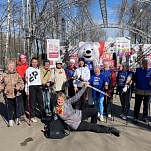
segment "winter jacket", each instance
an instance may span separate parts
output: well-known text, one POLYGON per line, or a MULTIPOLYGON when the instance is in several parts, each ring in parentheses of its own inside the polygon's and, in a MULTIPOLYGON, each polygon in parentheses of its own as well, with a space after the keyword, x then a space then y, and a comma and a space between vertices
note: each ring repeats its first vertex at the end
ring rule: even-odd
MULTIPOLYGON (((78 80, 80 77, 80 76, 84 78, 84 81, 88 81, 90 78, 90 69, 89 71, 88 67, 78 67, 75 71, 73 76, 77 78, 78 80)), ((73 82, 74 87, 82 87, 84 82, 79 81, 75 80, 73 82)))
POLYGON ((122 92, 124 87, 127 87, 127 88, 127 91, 129 91, 129 87, 126 86, 128 86, 128 84, 130 81, 131 79, 132 81, 133 72, 132 72, 128 70, 126 71, 119 71, 117 77, 117 90, 120 92, 122 92))
POLYGON ((41 78, 41 73, 39 68, 37 68, 29 67, 26 71, 26 76, 25 76, 27 80, 27 82, 25 86, 25 92, 28 92, 29 90, 29 86, 38 85, 42 85, 41 78))
MULTIPOLYGON (((102 91, 104 91, 105 82, 108 82, 107 78, 101 73, 97 76, 95 74, 90 76, 92 77, 89 79, 89 81, 90 85, 91 85, 96 88, 102 91)), ((101 98, 99 97, 105 96, 103 94, 93 89, 92 90, 92 97, 97 98, 101 98)))
POLYGON ((85 92, 86 88, 82 88, 76 95, 71 98, 67 100, 65 100, 65 102, 63 106, 57 106, 54 108, 54 112, 66 123, 72 128, 75 130, 77 129, 81 122, 82 117, 82 113, 81 110, 79 110, 73 109, 72 104, 76 102, 77 100, 78 102, 78 100, 84 92, 85 92))
POLYGON ((46 69, 42 66, 40 67, 41 75, 41 81, 44 86, 47 82, 51 81, 50 80, 50 77, 51 73, 50 69, 46 69))
POLYGON ((0 83, 0 91, 2 91, 3 89, 4 94, 6 97, 7 98, 15 98, 16 96, 20 96, 21 94, 21 90, 25 89, 24 88, 24 83, 20 75, 15 71, 14 71, 10 73, 7 69, 2 75, 2 77, 0 83))
POLYGON ((136 71, 134 81, 135 79, 136 87, 136 94, 145 95, 150 95, 151 85, 150 87, 149 83, 151 80, 151 68, 150 68, 147 70, 145 70, 141 68, 137 68, 136 71))
POLYGON ((27 62, 23 63, 19 61, 16 68, 17 71, 22 78, 26 77, 25 76, 26 71, 28 67, 28 63, 27 62))
POLYGON ((66 78, 67 76, 68 82, 70 86, 73 85, 73 80, 70 78, 72 78, 76 68, 74 67, 75 68, 70 68, 69 66, 65 68, 66 78))
POLYGON ((61 68, 62 69, 58 69, 56 68, 52 70, 51 73, 51 79, 55 79, 54 80, 53 90, 56 91, 64 90, 65 88, 66 77, 65 70, 61 68))

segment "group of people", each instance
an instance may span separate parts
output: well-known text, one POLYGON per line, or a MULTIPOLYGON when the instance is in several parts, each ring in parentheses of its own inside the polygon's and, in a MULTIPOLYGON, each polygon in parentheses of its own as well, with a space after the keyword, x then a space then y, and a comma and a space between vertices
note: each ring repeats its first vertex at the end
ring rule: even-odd
POLYGON ((61 60, 56 61, 56 66, 54 69, 50 69, 50 64, 49 60, 44 60, 42 66, 40 66, 36 57, 31 58, 30 66, 27 64, 26 55, 21 54, 17 65, 11 61, 8 62, 6 70, 0 77, 0 90, 3 94, 7 107, 7 111, 9 126, 13 126, 14 120, 15 119, 18 125, 27 116, 32 122, 37 123, 37 115, 40 118, 45 118, 55 113, 73 129, 76 130, 89 130, 97 132, 112 133, 119 136, 119 131, 113 128, 101 127, 96 124, 97 120, 104 121, 104 113, 108 118, 112 118, 113 114, 113 96, 115 86, 119 95, 121 106, 121 112, 120 116, 123 120, 127 120, 130 115, 130 102, 133 90, 135 85, 134 123, 137 124, 141 103, 143 101, 144 108, 143 109, 143 119, 145 123, 147 121, 150 96, 151 76, 151 72, 148 59, 143 59, 141 68, 137 68, 135 73, 129 70, 129 65, 127 62, 123 63, 119 71, 115 72, 110 66, 108 62, 104 62, 103 66, 97 65, 90 69, 82 57, 78 59, 78 67, 76 68, 74 59, 70 59, 68 65, 64 68, 61 60), (89 124, 83 120, 89 117, 91 117, 91 124, 89 124))

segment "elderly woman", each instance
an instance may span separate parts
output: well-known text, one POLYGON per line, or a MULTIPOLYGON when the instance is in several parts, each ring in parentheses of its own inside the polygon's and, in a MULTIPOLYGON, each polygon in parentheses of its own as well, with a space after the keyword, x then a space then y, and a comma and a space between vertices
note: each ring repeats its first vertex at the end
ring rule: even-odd
POLYGON ((151 68, 149 66, 149 60, 145 59, 143 60, 142 61, 142 67, 136 69, 135 78, 134 78, 136 85, 135 98, 134 115, 134 123, 137 124, 138 122, 138 117, 140 109, 140 107, 143 100, 143 121, 146 122, 147 122, 148 110, 150 96, 151 82, 151 68))
POLYGON ((21 110, 19 107, 23 105, 20 104, 23 104, 22 93, 21 91, 24 89, 24 83, 21 77, 16 71, 15 63, 11 61, 9 62, 8 62, 6 71, 2 74, 2 77, 0 83, 0 91, 4 90, 3 91, 7 106, 8 122, 9 122, 8 126, 13 126, 13 117, 14 113, 17 120, 17 124, 20 124, 19 118, 21 110))
POLYGON ((64 93, 60 92, 57 94, 57 103, 55 107, 54 106, 54 110, 58 117, 66 123, 72 130, 77 131, 90 131, 100 133, 109 133, 114 134, 114 135, 119 137, 120 135, 120 131, 112 127, 107 127, 102 125, 98 125, 97 123, 98 113, 98 109, 94 108, 85 109, 81 111, 82 110, 77 110, 72 108, 72 104, 76 102, 81 96, 85 91, 87 86, 90 83, 86 82, 85 81, 84 86, 76 95, 71 98, 67 100, 66 101, 66 96, 64 93), (90 117, 91 118, 91 122, 83 121, 86 119, 90 117))
POLYGON ((122 64, 122 69, 123 67, 122 71, 119 71, 117 77, 117 89, 119 93, 120 100, 122 108, 122 114, 119 116, 124 120, 126 120, 128 118, 130 105, 129 102, 130 104, 131 94, 131 87, 133 75, 133 72, 129 71, 129 64, 126 62, 122 64))

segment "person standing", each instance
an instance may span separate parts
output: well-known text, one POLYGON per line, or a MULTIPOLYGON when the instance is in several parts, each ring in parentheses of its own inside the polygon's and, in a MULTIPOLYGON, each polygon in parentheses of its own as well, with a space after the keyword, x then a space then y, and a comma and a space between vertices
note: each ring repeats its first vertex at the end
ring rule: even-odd
MULTIPOLYGON (((105 88, 107 89, 108 87, 107 78, 101 73, 100 72, 100 66, 95 66, 94 69, 94 74, 92 74, 88 82, 94 87, 102 91, 104 91, 104 87, 105 88)), ((98 109, 99 112, 97 113, 100 113, 98 117, 101 122, 105 121, 104 120, 103 113, 104 108, 103 104, 104 100, 104 94, 101 93, 96 91, 97 90, 92 90, 92 95, 94 102, 94 107, 98 109)))
POLYGON ((41 74, 40 70, 38 66, 38 59, 35 57, 34 56, 31 60, 31 64, 26 71, 26 80, 25 91, 28 96, 29 100, 28 99, 30 106, 29 105, 30 109, 30 114, 29 112, 31 119, 31 121, 35 123, 37 123, 36 114, 35 116, 36 109, 35 111, 36 105, 38 102, 39 111, 40 109, 40 113, 41 119, 44 115, 44 106, 42 93, 41 88, 42 83, 41 80, 41 74))
POLYGON ((6 71, 3 73, 0 82, 0 91, 2 91, 3 89, 4 97, 6 102, 8 113, 8 118, 9 126, 11 126, 12 127, 14 122, 13 120, 14 114, 16 119, 17 124, 20 124, 20 120, 19 119, 21 115, 19 108, 19 107, 18 103, 23 104, 22 93, 23 88, 24 90, 24 83, 21 77, 16 71, 15 63, 11 61, 9 62, 8 62, 6 71))
POLYGON ((113 110, 113 100, 114 88, 116 85, 116 76, 115 72, 111 69, 110 68, 109 64, 108 62, 104 62, 104 69, 100 71, 102 72, 101 73, 106 77, 108 84, 108 89, 105 89, 105 92, 112 97, 104 96, 104 111, 107 117, 111 119, 112 118, 113 110))
MULTIPOLYGON (((79 81, 75 80, 73 81, 74 91, 77 92, 82 89, 83 84, 84 82, 89 80, 90 78, 90 71, 88 67, 86 66, 85 65, 84 58, 79 58, 78 61, 79 66, 75 71, 73 75, 73 77, 77 78, 79 81)), ((74 105, 74 108, 77 109, 84 109, 85 107, 86 102, 85 104, 84 94, 80 97, 79 101, 76 101, 74 105)))
POLYGON ((74 86, 73 87, 73 82, 72 78, 74 73, 76 69, 75 64, 75 60, 74 59, 70 59, 69 62, 69 67, 68 65, 65 69, 65 71, 68 81, 68 96, 71 97, 75 95, 74 86))
POLYGON ((54 92, 56 93, 53 95, 52 95, 51 99, 52 109, 53 107, 55 103, 56 102, 54 102, 56 98, 56 94, 61 91, 62 92, 66 93, 65 92, 66 83, 67 79, 66 76, 65 71, 62 67, 62 59, 61 61, 60 59, 56 61, 56 65, 55 70, 54 68, 51 72, 51 77, 50 75, 51 82, 53 85, 52 87, 54 92))
POLYGON ((48 60, 44 60, 43 62, 43 66, 40 67, 41 74, 42 90, 44 104, 45 112, 45 116, 51 116, 51 112, 50 107, 51 103, 50 105, 50 73, 51 75, 50 66, 50 61, 48 60))
MULTIPOLYGON (((21 54, 17 65, 16 69, 19 74, 24 82, 25 85, 25 74, 28 67, 28 63, 26 59, 26 55, 25 54, 21 54)), ((27 98, 26 93, 24 88, 22 92, 23 104, 20 104, 22 102, 19 102, 20 114, 21 114, 21 120, 24 120, 25 110, 26 110, 27 98)))
POLYGON ((132 89, 131 88, 133 77, 133 72, 129 71, 129 64, 126 62, 125 61, 122 65, 122 69, 123 67, 122 71, 118 71, 117 80, 117 89, 119 93, 120 100, 122 108, 122 114, 119 116, 124 120, 126 120, 128 117, 129 116, 130 102, 132 89))
POLYGON ((142 67, 136 69, 135 77, 134 78, 136 85, 135 99, 134 112, 134 123, 137 124, 138 122, 138 118, 140 110, 140 107, 143 100, 143 121, 146 122, 147 122, 148 110, 150 96, 151 88, 151 68, 149 66, 149 60, 145 59, 143 60, 142 61, 142 67))

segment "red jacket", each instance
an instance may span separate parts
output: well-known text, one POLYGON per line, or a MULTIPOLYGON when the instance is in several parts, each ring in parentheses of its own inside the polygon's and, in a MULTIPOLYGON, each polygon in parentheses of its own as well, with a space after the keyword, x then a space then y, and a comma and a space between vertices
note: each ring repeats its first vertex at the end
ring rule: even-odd
POLYGON ((17 65, 16 69, 20 76, 23 78, 25 77, 26 70, 28 67, 28 63, 27 62, 23 63, 19 61, 17 65))

